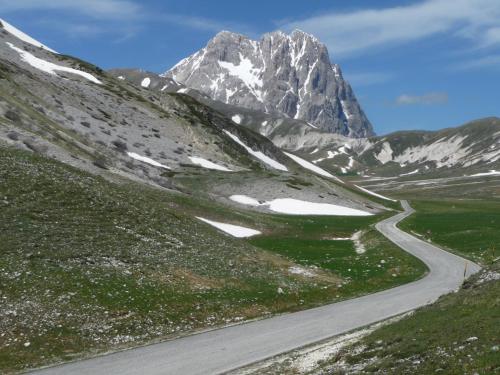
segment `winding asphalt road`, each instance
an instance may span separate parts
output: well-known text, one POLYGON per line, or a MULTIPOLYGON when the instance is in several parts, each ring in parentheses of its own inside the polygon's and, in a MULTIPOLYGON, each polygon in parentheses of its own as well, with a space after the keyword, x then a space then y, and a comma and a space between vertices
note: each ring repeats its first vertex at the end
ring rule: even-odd
POLYGON ((424 278, 414 282, 366 296, 316 308, 193 335, 182 338, 49 368, 36 372, 38 374, 119 374, 168 375, 220 374, 270 357, 282 353, 406 312, 427 304, 444 294, 457 289, 464 280, 464 270, 467 277, 481 269, 478 265, 436 247, 396 228, 396 224, 414 211, 407 202, 403 201, 404 212, 380 222, 375 226, 381 233, 401 248, 420 259, 427 265, 430 271, 424 278))

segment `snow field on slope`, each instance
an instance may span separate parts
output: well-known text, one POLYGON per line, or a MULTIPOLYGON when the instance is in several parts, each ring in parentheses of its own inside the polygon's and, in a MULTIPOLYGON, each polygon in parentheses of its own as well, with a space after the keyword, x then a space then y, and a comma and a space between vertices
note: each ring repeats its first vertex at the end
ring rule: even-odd
POLYGON ((342 182, 342 181, 328 172, 321 168, 291 153, 284 152, 284 153, 297 163, 303 167, 320 175, 327 177, 332 178, 340 182, 342 182))
POLYGON ((249 237, 261 234, 261 232, 253 229, 236 225, 224 223, 213 221, 200 217, 195 217, 198 219, 234 237, 241 238, 249 237))
POLYGON ((242 118, 241 116, 237 114, 237 115, 232 116, 232 121, 238 124, 241 124, 242 118))
POLYGON ((148 88, 150 86, 151 80, 149 77, 147 77, 142 80, 141 85, 144 88, 148 88))
POLYGON ((189 157, 192 163, 193 163, 207 169, 217 170, 229 172, 232 172, 232 170, 225 167, 212 162, 203 158, 199 157, 189 157))
POLYGON ((386 197, 377 193, 376 193, 364 188, 357 185, 353 185, 355 186, 360 190, 366 193, 379 198, 390 201, 396 202, 396 200, 386 197))
POLYGON ((9 47, 19 53, 22 60, 35 68, 40 70, 51 75, 56 75, 57 77, 56 71, 71 73, 82 77, 94 83, 98 84, 102 84, 102 82, 89 73, 79 70, 55 64, 39 58, 26 51, 23 50, 13 45, 12 43, 6 42, 9 47))
POLYGON ((247 152, 260 160, 269 166, 275 169, 283 171, 288 171, 287 167, 283 165, 259 151, 255 151, 253 150, 245 144, 236 136, 226 130, 223 131, 232 139, 237 143, 243 147, 247 152))
POLYGON ((261 203, 254 198, 243 195, 231 195, 229 199, 240 204, 265 207, 272 211, 285 214, 298 215, 311 215, 346 216, 371 216, 372 214, 368 212, 360 210, 333 204, 304 201, 291 198, 279 198, 261 203))
POLYGON ((57 54, 57 52, 36 40, 18 29, 13 26, 4 20, 0 18, 0 22, 1 22, 5 30, 14 36, 23 41, 27 43, 46 50, 57 54))
POLYGON ((471 175, 470 177, 476 177, 487 176, 491 176, 500 175, 500 171, 492 170, 488 171, 490 172, 484 172, 471 175))
POLYGON ((170 169, 171 168, 158 162, 148 157, 143 156, 133 152, 127 152, 128 156, 136 160, 149 164, 153 166, 164 168, 166 169, 170 169))

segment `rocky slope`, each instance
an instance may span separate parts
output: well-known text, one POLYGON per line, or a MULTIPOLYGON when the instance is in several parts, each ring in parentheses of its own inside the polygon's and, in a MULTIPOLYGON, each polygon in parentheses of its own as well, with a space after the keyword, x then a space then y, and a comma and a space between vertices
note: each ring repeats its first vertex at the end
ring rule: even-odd
MULTIPOLYGON (((174 92, 184 87, 167 78, 142 77, 148 73, 137 71, 138 86, 114 77, 95 66, 72 57, 54 53, 4 29, 0 34, 0 143, 34 151, 113 180, 129 179, 187 194, 200 194, 227 204, 238 205, 228 198, 234 194, 247 195, 260 200, 269 200, 286 197, 321 203, 332 203, 372 211, 377 210, 369 199, 357 195, 345 187, 332 176, 321 175, 302 166, 264 137, 243 126, 239 126, 219 112, 186 95, 169 93, 161 90, 168 82, 174 92), (297 189, 297 179, 314 181, 297 189), (331 193, 323 196, 325 189, 331 193)), ((265 210, 259 206, 247 206, 252 209, 265 210)))
POLYGON ((365 137, 374 135, 372 127, 356 99, 351 87, 344 79, 339 66, 331 63, 326 47, 314 37, 296 29, 290 36, 280 32, 266 33, 259 42, 241 35, 225 31, 219 33, 202 49, 179 63, 163 75, 196 90, 206 94, 213 99, 224 103, 273 114, 278 114, 287 118, 303 120, 322 130, 351 137, 365 137))
POLYGON ((307 134, 299 138, 291 139, 291 137, 272 140, 283 149, 292 149, 317 165, 330 170, 338 170, 342 172, 355 172, 368 175, 375 174, 388 177, 399 177, 424 175, 445 177, 484 172, 500 169, 500 119, 492 117, 474 121, 459 127, 445 129, 437 131, 408 131, 391 133, 385 136, 354 140, 348 139, 321 137, 314 133, 307 134))
POLYGON ((474 121, 459 127, 433 131, 411 131, 397 132, 378 137, 362 138, 353 138, 327 132, 314 126, 307 121, 289 118, 279 114, 273 114, 224 103, 213 99, 201 92, 154 73, 128 69, 118 69, 110 72, 115 76, 139 86, 145 81, 150 82, 148 89, 155 92, 177 92, 187 94, 224 114, 235 123, 250 129, 268 138, 281 149, 296 153, 302 157, 327 170, 340 174, 375 174, 387 177, 421 175, 450 176, 486 172, 490 170, 500 169, 500 122, 499 118, 488 118, 474 121))

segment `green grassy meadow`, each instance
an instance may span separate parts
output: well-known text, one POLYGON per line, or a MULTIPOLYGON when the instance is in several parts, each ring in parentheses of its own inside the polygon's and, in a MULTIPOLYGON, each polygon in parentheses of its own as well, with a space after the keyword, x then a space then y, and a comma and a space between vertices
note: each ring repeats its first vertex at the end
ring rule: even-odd
POLYGON ((400 227, 404 230, 417 233, 430 240, 460 255, 485 265, 489 264, 500 257, 500 200, 481 200, 471 199, 469 200, 435 200, 411 201, 411 205, 415 208, 416 213, 400 223, 400 227))
POLYGON ((264 214, 236 209, 184 194, 170 192, 132 183, 114 183, 50 159, 19 150, 0 148, 0 372, 7 373, 157 341, 249 319, 316 306, 399 284, 420 277, 425 270, 419 262, 386 243, 368 228, 384 216, 360 217, 304 217, 264 214), (246 240, 232 238, 197 220, 194 215, 255 228, 263 231, 263 237, 246 240), (361 229, 367 231, 362 239, 367 251, 357 255, 350 241, 330 241, 329 237, 346 237, 361 229), (291 267, 315 267, 313 277, 290 272, 291 267), (295 252, 289 249, 300 243, 295 252))

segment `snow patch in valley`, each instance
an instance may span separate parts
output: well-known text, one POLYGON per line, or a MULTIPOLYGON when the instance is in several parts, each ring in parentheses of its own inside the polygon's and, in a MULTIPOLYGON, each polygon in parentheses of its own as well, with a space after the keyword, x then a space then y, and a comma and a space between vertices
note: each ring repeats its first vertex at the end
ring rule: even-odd
POLYGON ((150 86, 151 80, 149 77, 147 77, 142 80, 141 85, 144 88, 148 88, 150 86))
POLYGON ((19 53, 22 60, 35 68, 40 70, 51 75, 56 75, 57 77, 56 71, 65 72, 73 74, 78 75, 94 83, 98 84, 102 84, 102 82, 89 73, 79 70, 55 64, 39 58, 26 51, 23 50, 13 45, 12 43, 6 42, 9 47, 19 53))
POLYGON ((360 210, 333 204, 304 201, 291 198, 279 198, 261 203, 257 199, 242 195, 234 195, 229 198, 238 203, 256 206, 262 206, 267 208, 272 211, 280 213, 295 215, 316 215, 339 216, 371 216, 372 214, 368 212, 360 210))
POLYGON ((355 186, 362 191, 373 196, 386 200, 396 202, 396 200, 386 197, 377 193, 371 191, 360 186, 356 185, 353 185, 355 186))
POLYGON ((242 238, 249 237, 261 234, 260 231, 249 228, 236 225, 219 222, 214 221, 210 220, 200 217, 195 217, 198 219, 226 233, 238 238, 242 238))
POLYGON ((323 176, 335 179, 336 180, 342 182, 342 181, 328 172, 321 168, 291 153, 284 152, 284 154, 285 154, 297 163, 303 167, 316 173, 323 176))
POLYGON ((125 77, 123 76, 118 76, 117 79, 121 80, 125 80, 125 77))
POLYGON ((488 171, 490 172, 475 173, 477 174, 470 175, 470 177, 474 177, 489 176, 493 176, 500 175, 500 171, 492 170, 488 171))
POLYGON ((199 157, 190 157, 188 158, 192 161, 191 162, 204 168, 229 172, 232 172, 232 170, 225 167, 212 162, 203 158, 199 157))
POLYGON ((261 124, 261 126, 267 126, 268 122, 267 119, 265 122, 264 120, 261 124))
POLYGON ((159 167, 167 169, 171 169, 171 168, 156 161, 148 157, 140 155, 136 153, 132 152, 127 152, 127 155, 132 158, 139 161, 149 164, 156 167, 159 167))
POLYGON ((283 165, 271 158, 266 155, 260 151, 255 151, 253 150, 242 142, 239 138, 226 130, 223 131, 232 139, 237 143, 243 147, 247 152, 260 160, 269 166, 275 169, 283 171, 288 171, 287 167, 283 165))
POLYGON ((36 40, 18 29, 10 24, 4 20, 0 18, 0 22, 2 23, 4 30, 5 30, 12 35, 25 42, 32 45, 46 50, 57 54, 57 52, 36 40))
POLYGON ((415 174, 419 172, 419 171, 418 167, 416 170, 406 173, 402 174, 399 175, 399 177, 411 175, 415 174))
POLYGON ((238 114, 234 115, 233 115, 231 119, 232 119, 232 121, 238 124, 241 124, 242 120, 242 116, 238 114))
POLYGON ((187 88, 179 88, 181 89, 177 90, 177 93, 186 93, 190 90, 187 88))

